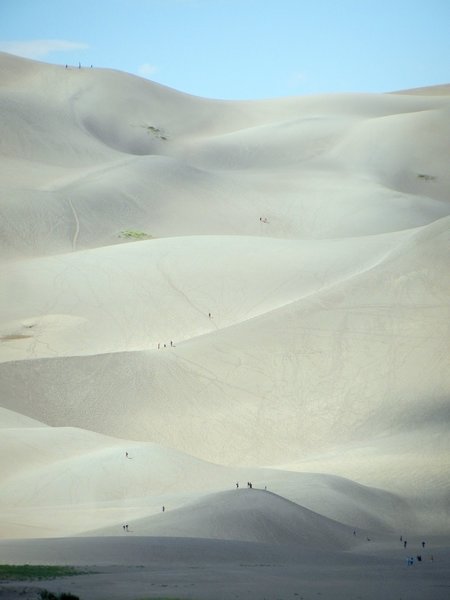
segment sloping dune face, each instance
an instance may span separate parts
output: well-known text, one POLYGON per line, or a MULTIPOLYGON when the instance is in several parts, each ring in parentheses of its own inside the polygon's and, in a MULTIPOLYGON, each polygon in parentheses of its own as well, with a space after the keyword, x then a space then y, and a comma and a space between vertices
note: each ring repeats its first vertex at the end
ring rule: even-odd
POLYGON ((207 496, 203 500, 168 513, 162 513, 133 523, 133 531, 141 535, 227 539, 265 543, 303 543, 315 548, 326 549, 333 548, 348 549, 352 542, 352 530, 348 527, 326 518, 272 493, 261 490, 243 490, 224 492, 207 496))
MULTIPOLYGON (((314 510, 320 486, 303 495, 296 490, 298 471, 336 475, 410 497, 422 525, 437 529, 448 515, 450 454, 449 226, 450 222, 450 99, 445 90, 383 95, 349 94, 238 102, 199 99, 123 73, 99 69, 67 69, 0 54, 0 361, 1 393, 0 434, 4 455, 14 446, 15 459, 2 467, 4 519, 29 518, 36 501, 45 521, 45 497, 38 473, 50 484, 61 509, 55 528, 31 519, 40 535, 60 535, 71 513, 70 534, 115 525, 126 519, 141 519, 142 531, 164 536, 162 515, 152 516, 169 499, 174 507, 243 478, 246 468, 281 494, 314 510), (116 462, 130 448, 165 466, 174 451, 185 457, 159 481, 153 498, 132 479, 115 488, 104 474, 119 482, 116 462), (83 474, 98 487, 90 497, 56 487, 70 473, 83 474), (261 470, 267 466, 285 469, 279 476, 261 470), (55 444, 66 449, 60 461, 54 457, 55 444), (127 496, 127 485, 133 489, 134 505, 127 496), (93 516, 94 505, 102 512, 100 521, 93 516), (182 469, 186 476, 174 483, 182 469)), ((300 531, 310 515, 266 496, 261 514, 282 514, 266 537, 287 540, 284 522, 294 519, 300 531)), ((172 521, 173 535, 205 535, 196 516, 201 503, 172 521)), ((327 509, 337 491, 328 486, 319 503, 328 519, 347 514, 339 502, 327 509)), ((354 511, 361 516, 365 501, 371 517, 360 524, 373 526, 377 494, 371 492, 354 511)), ((386 526, 408 510, 397 496, 392 513, 379 523, 386 526)), ((11 537, 32 535, 26 526, 5 526, 11 537)), ((343 497, 349 502, 352 483, 343 479, 343 497)), ((254 540, 251 528, 234 539, 254 540)), ((347 534, 336 528, 338 544, 347 534)), ((227 516, 221 531, 231 531, 227 516)))

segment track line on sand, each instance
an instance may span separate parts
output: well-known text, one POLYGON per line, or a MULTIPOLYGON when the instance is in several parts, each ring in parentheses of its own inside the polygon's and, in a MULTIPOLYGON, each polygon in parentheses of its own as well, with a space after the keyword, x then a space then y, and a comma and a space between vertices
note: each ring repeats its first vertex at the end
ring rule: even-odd
POLYGON ((72 241, 72 248, 75 252, 76 250, 76 246, 79 233, 80 229, 80 225, 78 216, 76 211, 75 210, 72 202, 71 199, 68 199, 68 203, 72 211, 75 221, 75 230, 74 235, 72 241))

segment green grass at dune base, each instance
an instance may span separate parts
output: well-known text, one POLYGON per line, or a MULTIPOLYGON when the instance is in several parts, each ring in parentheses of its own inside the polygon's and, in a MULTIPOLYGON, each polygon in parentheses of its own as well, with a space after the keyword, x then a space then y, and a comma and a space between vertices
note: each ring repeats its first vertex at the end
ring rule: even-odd
POLYGON ((31 565, 27 564, 21 565, 11 565, 5 564, 0 566, 0 581, 16 581, 50 579, 58 577, 65 577, 86 574, 86 572, 67 566, 41 565, 31 565))
POLYGON ((56 595, 51 592, 47 590, 43 590, 40 592, 40 596, 41 600, 80 600, 80 598, 70 593, 66 593, 64 592, 60 594, 56 595))

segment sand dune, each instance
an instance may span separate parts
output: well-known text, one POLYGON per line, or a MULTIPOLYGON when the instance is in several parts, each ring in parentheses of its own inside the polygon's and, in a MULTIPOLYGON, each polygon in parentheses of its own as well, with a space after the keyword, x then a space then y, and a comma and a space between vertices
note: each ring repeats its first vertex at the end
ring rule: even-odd
POLYGON ((440 203, 449 180, 446 164, 448 128, 447 97, 356 94, 283 99, 253 102, 223 102, 192 97, 138 78, 106 70, 75 70, 24 61, 2 53, 2 131, 0 151, 5 158, 0 176, 6 191, 0 208, 3 218, 2 255, 12 257, 59 253, 120 243, 119 232, 131 229, 156 237, 215 234, 302 238, 327 238, 365 235, 423 225, 448 213, 440 203), (431 137, 424 145, 409 145, 407 139, 426 138, 431 137), (393 177, 403 181, 392 194, 393 177), (261 227, 260 216, 268 218, 268 227, 261 227), (373 135, 377 140, 377 158, 373 153, 373 135))
POLYGON ((441 85, 429 86, 393 92, 391 93, 400 94, 407 94, 430 95, 450 95, 450 84, 443 84, 441 85))
MULTIPOLYGON (((156 564, 154 577, 161 577, 164 559, 175 568, 171 582, 193 581, 192 564, 211 565, 210 584, 195 590, 198 597, 211 597, 211 589, 225 589, 224 598, 239 596, 244 588, 223 586, 247 559, 278 565, 247 597, 279 597, 278 588, 292 596, 314 564, 321 582, 326 564, 338 565, 354 583, 356 567, 373 565, 373 597, 389 597, 379 586, 378 564, 397 590, 404 590, 390 561, 405 560, 398 547, 399 534, 411 535, 418 550, 422 537, 448 533, 450 497, 449 392, 449 145, 450 124, 448 86, 381 94, 341 94, 239 102, 197 98, 127 74, 105 69, 67 69, 0 54, 0 528, 2 540, 0 560, 134 566, 156 564)), ((111 589, 112 597, 145 597, 148 581, 132 586, 130 572, 124 573, 126 584, 111 589)), ((434 597, 427 578, 418 578, 420 584, 408 590, 410 598, 434 597)), ((358 594, 342 580, 342 598, 358 594)), ((172 589, 172 596, 188 597, 192 590, 172 589)), ((440 570, 436 585, 447 585, 440 570)), ((328 573, 324 585, 337 583, 328 573)), ((317 582, 307 590, 317 594, 317 582)))
POLYGON ((172 340, 177 344, 259 316, 330 288, 371 268, 383 259, 408 236, 402 233, 378 236, 368 241, 364 239, 304 242, 305 241, 222 236, 155 240, 36 259, 18 264, 9 264, 2 269, 2 312, 5 316, 1 332, 0 360, 80 355, 131 350, 154 350, 172 340), (11 296, 22 291, 23 301, 18 305, 11 302, 11 296), (219 271, 228 285, 218 285, 214 276, 219 271), (161 315, 163 305, 167 310, 161 315))
MULTIPOLYGON (((0 499, 2 518, 2 530, 7 537, 22 537, 26 531, 29 537, 57 536, 83 533, 101 527, 109 527, 107 534, 116 535, 122 531, 122 523, 159 514, 164 504, 169 512, 188 503, 202 502, 205 495, 234 489, 237 481, 244 489, 249 478, 254 484, 255 499, 259 488, 272 490, 303 506, 358 529, 375 529, 388 531, 402 523, 405 528, 414 526, 415 514, 400 497, 380 490, 355 484, 349 480, 326 475, 306 474, 255 467, 248 468, 226 467, 196 459, 188 455, 150 443, 141 443, 113 438, 74 428, 49 428, 25 419, 22 427, 18 414, 14 420, 8 415, 9 422, 4 423, 0 433, 0 455, 9 457, 1 465, 2 492, 0 499)), ((214 497, 207 501, 211 507, 216 501, 214 497)))
POLYGON ((6 409, 2 407, 0 410, 0 428, 24 428, 43 427, 47 427, 45 424, 10 410, 6 409))
POLYGON ((326 518, 270 492, 253 489, 240 489, 212 495, 194 504, 173 511, 134 521, 129 526, 131 532, 136 535, 224 539, 268 543, 299 543, 311 549, 341 549, 348 548, 355 543, 352 528, 326 518))
MULTIPOLYGON (((211 461, 239 464, 285 464, 356 441, 364 446, 381 436, 421 429, 428 423, 441 439, 449 415, 445 395, 449 384, 447 362, 449 339, 441 325, 448 317, 446 264, 447 230, 444 220, 412 233, 405 242, 377 265, 327 288, 235 324, 220 329, 222 314, 214 311, 212 322, 199 310, 198 321, 211 329, 208 333, 194 337, 168 348, 101 354, 90 356, 59 357, 4 363, 1 368, 5 394, 4 406, 61 427, 69 422, 76 426, 133 439, 152 440, 211 461), (33 371, 33 396, 29 394, 30 367, 33 371)), ((440 444, 431 436, 432 467, 444 467, 440 444)), ((390 464, 389 477, 409 477, 402 464, 397 471, 390 464)), ((181 294, 181 303, 187 307, 186 295, 181 294)), ((170 345, 168 328, 166 343, 170 345)), ((251 301, 251 292, 244 296, 251 301)))

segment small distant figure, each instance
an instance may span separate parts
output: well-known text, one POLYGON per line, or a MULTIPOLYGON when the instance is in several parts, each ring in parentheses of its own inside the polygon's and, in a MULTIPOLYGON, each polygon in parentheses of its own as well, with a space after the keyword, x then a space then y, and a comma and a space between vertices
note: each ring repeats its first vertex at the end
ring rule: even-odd
POLYGON ((158 343, 158 351, 160 348, 160 343, 158 343))
POLYGON ((129 528, 128 524, 125 525, 126 531, 127 532, 129 532, 129 528))
POLYGON ((423 549, 425 546, 425 541, 423 541, 421 543, 423 549))
POLYGON ((93 67, 92 63, 90 66, 91 70, 93 67))
POLYGON ((266 492, 267 490, 267 486, 266 485, 264 489, 265 489, 266 492))
POLYGON ((236 489, 240 488, 239 487, 239 482, 236 482, 236 489))
POLYGON ((404 540, 403 544, 405 549, 407 546, 407 540, 404 540))
POLYGON ((79 65, 78 68, 81 69, 81 64, 79 61, 79 65))
POLYGON ((249 488, 252 489, 252 484, 250 481, 249 486, 249 488))
POLYGON ((353 536, 356 536, 356 530, 353 531, 353 536))
POLYGON ((126 527, 124 524, 123 527, 124 533, 126 531, 126 527))
POLYGON ((212 320, 212 314, 209 312, 208 316, 210 320, 211 318, 212 320))
POLYGON ((370 543, 371 539, 372 538, 367 537, 367 539, 366 537, 367 541, 369 541, 370 543))
POLYGON ((170 346, 173 347, 174 347, 173 341, 171 340, 170 342, 170 346))
POLYGON ((68 65, 66 63, 65 68, 66 69, 68 69, 68 65))
POLYGON ((165 349, 167 347, 165 343, 164 346, 165 349))
POLYGON ((400 539, 401 543, 403 541, 403 537, 401 534, 400 539))
POLYGON ((407 565, 410 566, 414 564, 414 558, 412 557, 408 557, 407 560, 407 565))
POLYGON ((417 555, 417 561, 420 562, 422 561, 422 557, 421 555, 417 555))
POLYGON ((162 512, 165 512, 165 507, 163 504, 162 508, 162 512))

